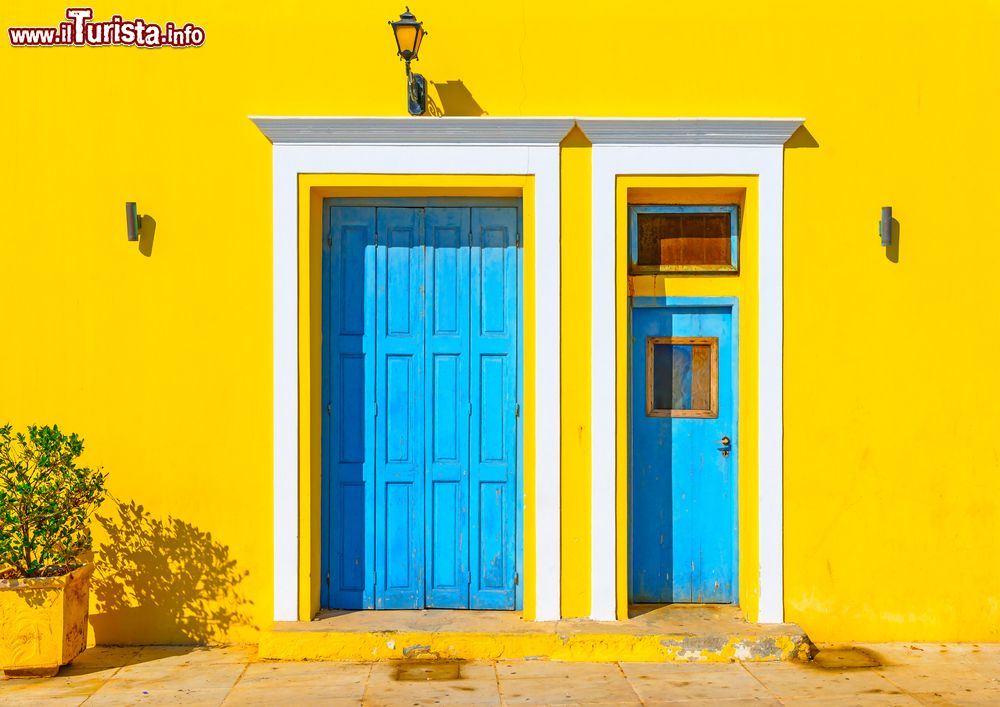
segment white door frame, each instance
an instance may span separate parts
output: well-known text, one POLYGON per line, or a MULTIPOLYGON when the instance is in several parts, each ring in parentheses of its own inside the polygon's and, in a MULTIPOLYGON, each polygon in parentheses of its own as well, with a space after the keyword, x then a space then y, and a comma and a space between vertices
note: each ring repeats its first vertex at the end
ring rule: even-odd
POLYGON ((616 261, 626 255, 616 251, 616 180, 618 175, 757 175, 759 180, 759 270, 758 427, 759 521, 758 531, 760 596, 757 620, 762 623, 783 622, 782 474, 783 298, 783 145, 803 121, 798 119, 644 120, 578 119, 578 124, 593 143, 592 188, 592 465, 592 619, 611 620, 616 619, 616 520, 617 426, 627 424, 627 419, 617 419, 616 366, 628 364, 617 360, 616 301, 616 261))
POLYGON ((406 118, 285 118, 254 117, 250 118, 272 143, 273 230, 274 540, 274 621, 299 620, 299 447, 298 174, 383 174, 534 175, 535 297, 535 391, 535 567, 535 604, 537 620, 559 619, 560 543, 560 239, 560 142, 574 125, 571 118, 412 119, 406 118))

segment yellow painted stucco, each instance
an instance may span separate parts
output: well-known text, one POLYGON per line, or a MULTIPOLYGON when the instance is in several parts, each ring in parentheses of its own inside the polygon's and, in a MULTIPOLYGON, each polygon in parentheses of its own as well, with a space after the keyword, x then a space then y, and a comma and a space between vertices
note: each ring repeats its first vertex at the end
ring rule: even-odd
POLYGON ((561 612, 564 617, 588 617, 591 613, 590 579, 591 575, 591 461, 590 408, 591 296, 589 270, 591 263, 589 246, 591 222, 590 210, 580 206, 589 203, 591 186, 591 152, 589 140, 577 127, 562 142, 560 171, 561 193, 561 293, 564 304, 561 323, 561 366, 563 383, 561 393, 561 502, 566 511, 561 514, 561 612))
MULTIPOLYGON (((970 0, 954 13, 927 2, 804 4, 788 0, 674 4, 647 2, 587 7, 545 1, 499 6, 431 0, 411 7, 430 31, 415 67, 429 79, 434 104, 446 114, 645 116, 804 116, 807 124, 786 146, 784 180, 784 613, 817 640, 1000 640, 1000 400, 998 285, 988 270, 1000 257, 990 218, 1000 140, 990 126, 998 111, 1000 6, 991 0, 970 0), (899 224, 898 248, 879 247, 877 225, 882 205, 892 205, 899 224)), ((67 6, 46 0, 7 0, 0 8, 0 66, 5 80, 0 218, 5 344, 0 347, 0 422, 57 424, 86 438, 88 461, 105 467, 113 495, 94 531, 99 555, 116 557, 116 569, 95 572, 91 625, 97 642, 254 641, 273 616, 271 147, 247 115, 402 115, 405 81, 386 22, 403 8, 391 3, 246 2, 237 7, 180 0, 128 0, 95 6, 96 20, 120 15, 200 24, 207 42, 197 49, 11 48, 5 28, 58 24, 67 6), (144 216, 140 245, 126 242, 122 203, 133 199, 144 216)), ((567 142, 562 160, 563 610, 586 615, 589 593, 589 353, 590 229, 587 146, 567 142)), ((743 532, 756 524, 746 485, 754 472, 746 385, 756 373, 744 365, 741 373, 740 599, 754 616, 753 548, 743 532)), ((748 351, 753 313, 745 271, 731 286, 741 290, 741 365, 748 351)), ((315 483, 316 427, 301 427, 302 479, 315 483)), ((663 281, 670 294, 719 294, 708 277, 663 281)), ((315 263, 305 248, 299 301, 316 311, 315 263)), ((303 483, 300 531, 315 537, 318 500, 303 483)), ((438 189, 466 185, 413 179, 360 186, 438 189)), ((315 608, 316 581, 301 582, 300 614, 315 608)), ((317 546, 302 543, 303 572, 315 574, 317 546)), ((317 342, 309 338, 302 369, 315 373, 317 342)), ((315 221, 316 203, 302 195, 299 217, 315 221)), ((303 413, 314 410, 316 400, 302 396, 303 413)), ((625 307, 619 274, 619 322, 625 307)))

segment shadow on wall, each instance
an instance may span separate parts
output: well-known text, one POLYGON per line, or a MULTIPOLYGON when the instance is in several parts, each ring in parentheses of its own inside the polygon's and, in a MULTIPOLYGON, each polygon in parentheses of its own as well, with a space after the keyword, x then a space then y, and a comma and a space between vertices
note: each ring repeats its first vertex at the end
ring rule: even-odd
POLYGON ((251 626, 253 621, 248 609, 254 603, 241 595, 240 586, 249 573, 240 570, 229 554, 229 548, 192 524, 170 516, 164 521, 154 517, 134 501, 126 503, 113 498, 115 513, 110 516, 97 515, 97 519, 109 538, 98 547, 92 586, 97 611, 90 617, 98 643, 145 643, 202 644, 224 641, 230 629, 238 625, 251 626))
POLYGON ((787 149, 810 148, 816 148, 820 145, 804 124, 798 127, 785 143, 784 147, 787 149))
POLYGON ((885 247, 886 258, 893 263, 899 263, 900 251, 900 223, 896 218, 892 218, 891 225, 891 244, 885 247))
POLYGON ((140 220, 139 239, 139 250, 145 257, 151 257, 152 253, 156 227, 156 221, 151 215, 143 215, 140 220))
POLYGON ((436 91, 439 103, 434 100, 432 96, 428 94, 428 105, 427 110, 428 114, 438 117, 443 116, 471 116, 476 117, 488 114, 475 99, 462 80, 450 80, 443 82, 429 81, 436 91))

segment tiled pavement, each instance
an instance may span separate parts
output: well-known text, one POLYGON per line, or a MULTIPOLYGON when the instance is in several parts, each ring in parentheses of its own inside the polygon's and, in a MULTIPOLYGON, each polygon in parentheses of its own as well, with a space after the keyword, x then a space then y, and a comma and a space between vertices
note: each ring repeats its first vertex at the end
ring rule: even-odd
POLYGON ((90 649, 52 679, 9 680, 0 682, 0 705, 83 705, 188 704, 211 705, 406 705, 443 704, 466 705, 670 704, 699 705, 778 704, 843 705, 1000 705, 1000 645, 881 644, 876 646, 824 647, 813 664, 779 663, 689 664, 620 663, 568 663, 533 661, 502 661, 495 663, 281 663, 256 661, 252 648, 234 647, 203 649, 160 647, 90 649))

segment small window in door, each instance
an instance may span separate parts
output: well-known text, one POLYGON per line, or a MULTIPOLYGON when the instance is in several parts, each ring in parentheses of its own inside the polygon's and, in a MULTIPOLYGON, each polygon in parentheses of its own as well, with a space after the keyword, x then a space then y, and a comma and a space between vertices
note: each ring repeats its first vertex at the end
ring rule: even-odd
POLYGON ((734 272, 738 270, 738 239, 739 221, 738 207, 734 205, 659 205, 639 206, 630 206, 630 270, 632 274, 654 274, 664 272, 734 272))
POLYGON ((705 418, 718 418, 718 339, 714 337, 647 337, 646 384, 646 413, 650 417, 705 418))

